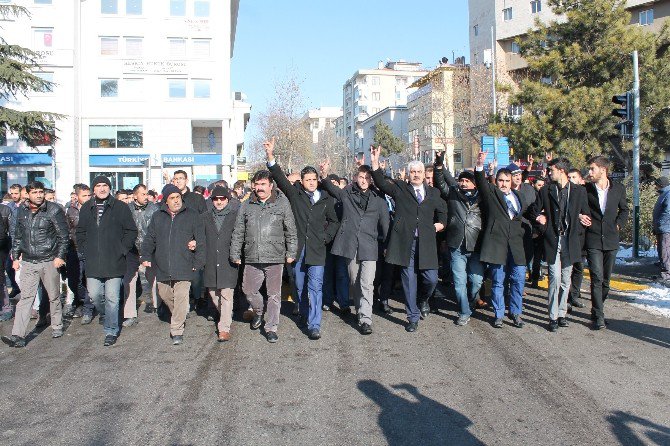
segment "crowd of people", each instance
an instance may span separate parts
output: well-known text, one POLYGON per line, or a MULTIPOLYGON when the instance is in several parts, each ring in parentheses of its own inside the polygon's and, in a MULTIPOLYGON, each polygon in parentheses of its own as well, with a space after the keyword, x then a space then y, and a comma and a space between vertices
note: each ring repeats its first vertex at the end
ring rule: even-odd
MULTIPOLYGON (((12 347, 24 347, 31 317, 39 328, 51 325, 53 338, 63 337, 63 318, 80 318, 81 324, 90 324, 97 315, 104 331, 104 346, 115 345, 121 329, 137 325, 140 298, 145 295, 145 311, 169 318, 171 343, 183 344, 186 321, 197 307, 215 324, 217 341, 230 340, 233 308, 242 301, 251 330, 262 328, 268 341, 277 343, 283 285, 293 301, 293 316, 311 340, 321 338, 323 311, 337 311, 343 319, 354 317, 361 335, 373 333, 373 308, 382 314, 393 312, 388 303, 397 276, 400 280, 407 321, 405 331, 415 333, 421 320, 437 309, 435 291, 439 281, 452 283, 458 310, 456 326, 467 325, 473 313, 490 306, 494 328, 503 328, 506 313, 514 327, 523 328, 524 287, 538 287, 546 263, 548 276, 547 329, 552 332, 568 327, 569 307, 584 307, 580 294, 585 261, 590 269, 592 327, 599 330, 607 327, 605 308, 621 230, 629 215, 625 187, 610 179, 611 161, 602 155, 590 158, 584 172, 572 166, 566 158, 548 156, 541 172, 530 179, 533 159, 526 170, 514 163, 498 170, 495 162, 485 166, 486 153, 480 152, 473 167, 454 176, 445 165, 443 153, 437 153, 433 166, 411 160, 401 178, 388 173, 379 147, 371 147, 369 166, 358 160, 355 172, 340 177, 332 172, 329 160, 287 175, 274 157, 274 139, 264 143, 268 167, 253 174, 249 190, 240 180, 231 189, 225 181, 189 190, 187 172, 178 169, 159 194, 141 184, 112 194, 110 179, 99 175, 89 185, 77 183, 66 206, 55 203, 55 193, 37 181, 11 187, 5 204, 0 205, 0 258, 7 259, 6 273, 0 274, 1 320, 14 320, 11 336, 2 336, 2 341, 12 347), (490 279, 490 296, 485 295, 483 283, 490 279), (141 276, 148 291, 143 293, 141 276)), ((657 180, 659 196, 653 216, 664 280, 670 283, 670 184, 665 176, 657 180)))

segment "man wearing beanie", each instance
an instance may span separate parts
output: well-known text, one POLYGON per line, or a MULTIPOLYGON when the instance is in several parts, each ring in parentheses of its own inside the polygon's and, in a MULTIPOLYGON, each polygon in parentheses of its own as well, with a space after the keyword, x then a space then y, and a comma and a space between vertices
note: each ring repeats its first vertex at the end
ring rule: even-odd
POLYGON ((459 327, 467 324, 473 311, 483 281, 484 267, 479 258, 479 251, 481 243, 482 215, 482 202, 481 197, 475 185, 475 175, 469 171, 460 172, 457 182, 448 170, 444 168, 444 157, 443 152, 437 152, 435 160, 435 169, 434 182, 448 206, 449 223, 445 231, 447 247, 449 247, 455 292, 459 308, 459 317, 456 323, 459 327))
POLYGON ((109 179, 103 176, 97 176, 92 183, 93 197, 81 207, 78 225, 75 234, 78 249, 86 260, 87 289, 99 315, 104 320, 105 346, 115 345, 119 332, 119 316, 120 294, 122 287, 122 280, 127 268, 127 255, 134 246, 137 236, 137 228, 128 205, 112 197, 110 193, 111 185, 109 179))
POLYGON ((145 267, 153 268, 156 278, 159 298, 167 305, 172 314, 170 328, 173 345, 182 344, 185 323, 189 308, 189 292, 194 272, 203 268, 205 264, 206 250, 205 232, 199 212, 184 204, 182 194, 178 187, 168 183, 162 190, 163 202, 160 208, 153 216, 149 224, 141 249, 141 259, 145 267))
POLYGON ((670 286, 670 181, 668 177, 664 176, 656 180, 655 183, 659 196, 653 210, 652 218, 653 230, 657 238, 657 250, 662 269, 661 278, 664 285, 670 286))

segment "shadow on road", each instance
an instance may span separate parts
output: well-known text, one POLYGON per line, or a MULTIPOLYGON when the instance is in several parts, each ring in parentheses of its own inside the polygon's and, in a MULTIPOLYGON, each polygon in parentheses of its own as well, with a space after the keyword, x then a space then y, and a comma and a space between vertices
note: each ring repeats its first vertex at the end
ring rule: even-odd
POLYGON ((612 331, 644 341, 661 347, 670 348, 670 329, 639 322, 628 320, 612 319, 608 319, 609 324, 607 328, 612 331))
POLYGON ((407 397, 403 396, 372 380, 363 380, 358 382, 358 389, 380 407, 378 423, 389 445, 406 445, 410 444, 433 445, 446 445, 450 444, 467 445, 477 445, 484 444, 467 430, 473 424, 467 417, 420 393, 415 386, 408 384, 403 384, 391 386, 394 390, 407 392, 407 397))
POLYGON ((670 428, 621 411, 616 411, 607 417, 607 421, 611 424, 612 431, 622 445, 630 446, 654 444, 655 445, 666 445, 670 444, 670 428), (636 427, 643 433, 636 433, 632 427, 636 427))

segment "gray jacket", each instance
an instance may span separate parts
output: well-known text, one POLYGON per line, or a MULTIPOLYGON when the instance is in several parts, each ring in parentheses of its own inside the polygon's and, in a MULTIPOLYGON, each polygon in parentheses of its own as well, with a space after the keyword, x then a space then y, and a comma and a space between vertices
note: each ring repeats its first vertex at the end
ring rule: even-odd
POLYGON ((670 233, 670 186, 660 189, 658 199, 653 209, 653 214, 652 218, 653 222, 653 230, 654 234, 670 233))
POLYGON ((139 254, 144 239, 146 235, 149 224, 154 213, 160 209, 159 205, 155 203, 149 202, 144 206, 140 206, 133 200, 129 205, 133 219, 137 227, 138 234, 135 245, 135 248, 139 254))
POLYGON ((278 264, 283 264, 287 258, 297 258, 297 229, 289 201, 284 195, 273 190, 269 199, 263 204, 254 193, 249 200, 242 204, 237 216, 230 246, 230 261, 242 260, 247 264, 263 263, 278 264))

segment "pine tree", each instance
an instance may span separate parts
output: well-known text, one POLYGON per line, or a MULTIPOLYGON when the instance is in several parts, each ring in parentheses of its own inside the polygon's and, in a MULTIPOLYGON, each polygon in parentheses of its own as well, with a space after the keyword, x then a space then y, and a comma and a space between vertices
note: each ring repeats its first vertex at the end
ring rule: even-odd
POLYGON ((614 152, 626 166, 630 163, 630 143, 622 144, 614 125, 618 120, 610 114, 614 107, 612 96, 629 90, 632 85, 632 70, 631 53, 635 50, 639 52, 641 80, 641 126, 643 154, 649 160, 655 160, 670 140, 670 114, 667 109, 670 97, 670 87, 666 81, 670 72, 670 59, 667 49, 670 40, 667 25, 659 35, 648 32, 639 27, 630 26, 630 17, 623 0, 549 0, 549 6, 566 20, 543 24, 538 21, 525 39, 516 39, 528 64, 518 91, 509 99, 513 105, 523 105, 523 116, 517 121, 507 121, 498 117, 490 127, 491 132, 508 135, 517 155, 540 154, 550 151, 569 157, 575 163, 581 163, 591 154, 614 152))
POLYGON ((400 153, 405 149, 405 144, 402 139, 394 135, 391 129, 387 124, 380 120, 375 124, 374 129, 375 132, 374 137, 374 142, 375 146, 382 145, 382 155, 387 156, 400 153))
MULTIPOLYGON (((53 84, 33 74, 33 70, 40 69, 37 60, 37 54, 29 49, 9 43, 0 35, 0 132, 5 134, 12 133, 17 134, 20 140, 25 141, 29 146, 34 146, 46 140, 53 142, 55 131, 55 120, 64 118, 64 116, 54 113, 37 111, 21 111, 13 109, 8 106, 11 102, 19 100, 34 92, 46 91, 53 88, 53 84)), ((24 17, 29 18, 30 14, 26 8, 14 5, 0 5, 0 17, 2 21, 24 17)))

